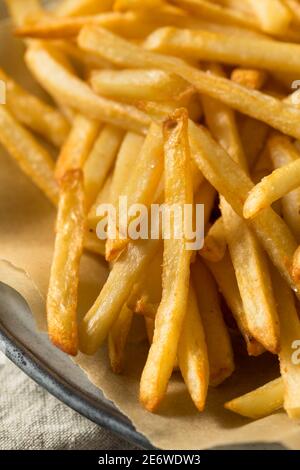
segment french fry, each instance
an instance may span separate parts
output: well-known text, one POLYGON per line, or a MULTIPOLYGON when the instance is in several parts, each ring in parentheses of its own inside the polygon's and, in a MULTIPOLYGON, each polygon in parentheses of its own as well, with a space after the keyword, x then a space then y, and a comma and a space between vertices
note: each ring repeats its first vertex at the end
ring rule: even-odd
MULTIPOLYGON (((113 175, 110 173, 106 179, 94 203, 90 209, 88 213, 87 220, 87 226, 92 232, 96 232, 97 225, 99 221, 99 216, 97 216, 97 210, 99 205, 102 204, 110 203, 111 200, 112 184, 113 175)), ((105 247, 105 242, 103 239, 104 247, 105 247)), ((104 256, 105 254, 105 248, 104 249, 104 256)))
MULTIPOLYGON (((175 222, 173 215, 171 222, 170 239, 164 240, 163 271, 163 288, 162 299, 156 316, 154 336, 145 367, 142 374, 140 386, 140 400, 148 411, 154 411, 164 397, 169 379, 172 373, 176 357, 181 328, 187 308, 191 253, 186 248, 184 234, 177 241, 174 236, 175 222)), ((190 154, 188 140, 188 128, 187 115, 179 109, 164 125, 165 153, 165 203, 169 205, 178 204, 181 208, 185 204, 191 204, 193 200, 192 182, 190 166, 190 154), (182 185, 177 185, 180 180, 182 185)))
POLYGON ((213 275, 224 298, 235 319, 246 344, 248 353, 251 356, 258 356, 264 352, 264 348, 251 336, 241 297, 239 291, 234 269, 228 251, 227 251, 221 261, 216 262, 212 262, 205 260, 205 263, 213 275))
POLYGON ((62 66, 55 56, 55 50, 45 46, 38 45, 29 48, 26 53, 26 61, 29 68, 39 83, 53 96, 58 97, 66 105, 72 107, 82 114, 87 116, 88 118, 108 122, 126 129, 137 131, 139 133, 144 133, 147 129, 150 123, 149 118, 135 108, 128 105, 122 104, 102 98, 97 95, 82 81, 62 66))
POLYGON ((227 243, 225 235, 225 230, 223 222, 222 217, 219 217, 209 230, 205 238, 204 244, 203 248, 199 252, 200 256, 205 259, 212 262, 217 262, 222 260, 225 255, 227 247, 227 243))
POLYGON ((260 70, 240 68, 237 68, 232 71, 231 76, 231 80, 243 86, 256 90, 261 90, 265 84, 267 80, 268 76, 266 72, 260 70))
POLYGON ((69 170, 60 181, 60 197, 58 211, 56 230, 56 237, 47 298, 47 313, 48 331, 50 339, 58 348, 71 355, 76 355, 78 351, 77 304, 77 293, 79 278, 79 265, 83 247, 85 211, 84 202, 83 179, 81 170, 69 170))
POLYGON ((41 135, 52 143, 57 146, 61 146, 68 134, 69 129, 69 125, 61 113, 49 105, 45 103, 39 98, 29 93, 18 84, 1 69, 0 70, 0 80, 3 80, 6 86, 6 104, 11 112, 18 121, 41 135))
POLYGON ((122 373, 124 357, 124 352, 127 340, 128 335, 132 324, 133 314, 131 310, 130 310, 125 303, 117 319, 114 323, 110 331, 108 338, 108 348, 109 356, 111 367, 114 373, 118 374, 122 373))
MULTIPOLYGON (((194 152, 193 156, 198 163, 198 165, 203 174, 210 182, 224 197, 238 215, 242 218, 243 212, 243 204, 247 198, 249 191, 253 188, 253 184, 246 174, 226 153, 223 149, 217 145, 206 130, 189 121, 189 133, 190 139, 194 141, 195 147, 198 147, 198 154, 194 152)), ((293 281, 290 271, 292 266, 293 255, 297 247, 297 243, 289 229, 284 222, 272 209, 268 208, 261 212, 251 221, 250 225, 254 230, 258 238, 269 255, 273 263, 285 278, 293 290, 298 291, 299 286, 293 281)))
POLYGON ((55 174, 57 181, 69 170, 82 169, 100 129, 100 124, 94 120, 91 120, 82 115, 78 114, 74 120, 70 134, 62 147, 56 163, 55 174))
POLYGON ((108 335, 111 327, 117 318, 134 285, 155 254, 159 247, 159 240, 141 240, 137 242, 129 244, 126 251, 120 255, 114 264, 107 280, 94 304, 84 318, 80 327, 80 350, 85 353, 91 355, 95 353, 108 335))
POLYGON ((123 193, 129 180, 132 170, 132 169, 136 164, 144 142, 144 138, 136 133, 128 132, 125 136, 121 145, 119 151, 116 161, 113 177, 111 191, 111 200, 116 202, 123 193))
POLYGON ((125 101, 145 100, 150 101, 165 101, 175 99, 180 95, 185 92, 189 86, 186 82, 178 77, 159 70, 124 70, 120 71, 106 70, 101 70, 93 72, 90 80, 92 87, 96 93, 114 99, 125 101))
POLYGON ((290 418, 300 418, 300 399, 299 395, 300 377, 300 365, 293 361, 294 345, 298 343, 300 339, 300 322, 295 304, 295 300, 292 292, 277 271, 273 270, 273 278, 274 290, 277 302, 279 316, 281 329, 281 348, 279 356, 281 373, 284 385, 284 407, 290 418))
MULTIPOLYGON (((127 198, 127 206, 130 207, 134 204, 142 204, 149 206, 154 199, 156 190, 161 178, 163 171, 163 149, 162 126, 153 122, 150 127, 149 132, 145 140, 137 163, 124 190, 122 195, 127 198)), ((125 248, 129 241, 127 233, 127 225, 121 223, 117 228, 121 236, 114 239, 108 235, 106 254, 106 260, 112 260, 125 248)), ((114 205, 118 208, 118 201, 113 201, 114 205)), ((119 218, 119 212, 117 209, 117 221, 119 218)))
POLYGON ((84 179, 86 199, 87 208, 89 209, 96 199, 97 195, 101 189, 109 172, 113 165, 124 135, 123 130, 109 124, 107 124, 101 131, 92 148, 84 164, 84 179))
MULTIPOLYGON (((187 309, 182 326, 178 346, 178 361, 180 370, 191 397, 195 405, 200 412, 204 410, 208 388, 209 380, 209 364, 207 347, 201 317, 199 312, 195 290, 192 283, 190 283, 187 305, 187 309)), ((154 332, 154 341, 155 339, 155 330, 154 332)))
MULTIPOLYGON (((246 224, 244 220, 239 217, 225 199, 221 196, 220 205, 225 230, 225 234, 236 275, 250 334, 268 350, 274 353, 278 352, 279 346, 279 324, 268 265, 268 261, 265 252, 258 242, 256 236, 246 224)), ((207 123, 210 130, 219 143, 238 164, 247 171, 247 165, 246 160, 239 137, 234 114, 226 105, 207 97, 203 97, 202 100, 207 123)), ((222 70, 215 66, 209 68, 209 72, 222 75, 222 70)))
POLYGON ((219 295, 213 277, 203 263, 198 259, 192 266, 191 270, 193 282, 196 292, 199 310, 201 316, 207 345, 210 374, 210 386, 217 386, 226 380, 233 372, 235 367, 232 347, 228 331, 223 318, 220 306, 219 295))
POLYGON ((115 64, 126 67, 143 68, 159 68, 170 73, 175 73, 190 83, 201 93, 221 101, 236 110, 262 121, 283 132, 296 138, 300 138, 299 120, 300 114, 299 110, 277 99, 255 90, 250 90, 222 77, 216 77, 190 66, 180 59, 144 50, 114 35, 108 31, 98 27, 87 26, 82 29, 78 39, 79 46, 84 50, 98 54, 115 64))
POLYGON ((200 31, 184 29, 179 29, 172 27, 165 27, 157 30, 149 36, 144 46, 149 50, 160 53, 174 55, 189 59, 198 60, 216 61, 233 65, 238 64, 245 67, 255 67, 259 68, 263 62, 264 69, 273 71, 297 73, 300 69, 300 61, 297 56, 300 50, 300 45, 269 40, 269 38, 258 38, 240 37, 237 43, 235 36, 228 34, 206 31, 200 31))
POLYGON ((244 417, 252 419, 261 419, 277 411, 283 407, 284 399, 284 384, 282 378, 279 378, 253 391, 226 403, 225 408, 244 417))
POLYGON ((270 207, 272 204, 300 186, 300 158, 275 170, 269 175, 262 179, 250 192, 244 206, 243 214, 246 219, 249 219, 254 217, 262 210, 267 207, 270 207))
POLYGON ((292 21, 292 15, 290 11, 283 1, 279 0, 248 0, 261 24, 262 29, 272 34, 281 33, 282 31, 286 31, 288 27, 292 21))
POLYGON ((114 0, 103 0, 100 2, 97 0, 64 0, 59 2, 54 11, 57 16, 65 17, 95 14, 108 11, 113 7, 114 0))
POLYGON ((54 178, 54 162, 46 149, 37 142, 31 133, 21 126, 2 104, 0 108, 0 142, 7 151, 16 161, 21 169, 50 200, 53 204, 57 204, 58 198, 58 186, 54 178))
MULTIPOLYGON (((280 168, 298 159, 300 155, 298 150, 285 135, 273 134, 268 141, 268 148, 271 159, 275 168, 280 168)), ((297 189, 286 195, 281 199, 283 217, 293 233, 298 242, 300 242, 300 215, 299 211, 300 205, 300 190, 298 187, 297 189)))

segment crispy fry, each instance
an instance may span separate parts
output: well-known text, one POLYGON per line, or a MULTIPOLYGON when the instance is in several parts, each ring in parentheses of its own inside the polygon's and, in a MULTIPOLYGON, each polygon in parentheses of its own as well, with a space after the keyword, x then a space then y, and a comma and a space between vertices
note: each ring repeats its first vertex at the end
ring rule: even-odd
POLYGON ((126 70, 120 71, 104 70, 94 72, 91 77, 91 85, 95 92, 107 97, 123 101, 145 100, 150 101, 165 101, 175 99, 180 95, 185 92, 190 85, 179 77, 159 70, 126 70))
MULTIPOLYGON (((160 124, 152 123, 147 136, 145 140, 137 163, 124 190, 122 195, 127 197, 127 206, 129 207, 134 204, 143 204, 147 206, 153 202, 155 195, 155 191, 160 181, 163 171, 163 149, 162 128, 160 124)), ((124 224, 117 227, 121 236, 116 239, 108 236, 106 254, 106 260, 112 260, 125 248, 129 241, 127 231, 126 220, 124 224)), ((112 202, 118 208, 118 200, 112 202)), ((117 214, 117 221, 119 218, 119 214, 117 214)))
POLYGON ((117 125, 123 128, 143 133, 147 130, 150 121, 147 116, 129 105, 122 104, 102 98, 97 95, 82 81, 63 67, 56 58, 55 54, 55 50, 49 47, 37 45, 29 48, 26 54, 26 61, 29 68, 40 84, 52 95, 60 98, 63 103, 74 108, 79 112, 91 119, 99 120, 117 125))
POLYGON ((61 180, 60 200, 58 211, 56 231, 56 238, 47 299, 47 313, 48 331, 51 341, 58 347, 65 352, 71 355, 76 355, 78 350, 77 309, 77 293, 79 278, 79 267, 81 255, 83 250, 84 224, 85 215, 83 181, 82 172, 79 170, 72 170, 67 172, 61 180))
MULTIPOLYGON (((275 168, 280 168, 298 159, 300 155, 298 150, 290 141, 286 136, 273 134, 268 141, 268 148, 271 159, 275 168)), ((285 195, 281 200, 283 217, 299 243, 300 241, 300 187, 290 193, 285 195)))
POLYGON ((203 248, 199 252, 201 257, 209 261, 213 262, 217 262, 222 260, 225 255, 227 247, 227 243, 225 235, 225 231, 223 221, 221 216, 212 226, 206 235, 203 248))
MULTIPOLYGON (((234 211, 225 199, 221 196, 220 205, 226 238, 233 263, 242 300, 250 334, 269 351, 276 353, 279 348, 279 325, 266 254, 258 242, 256 236, 246 224, 234 211)), ((234 114, 228 107, 211 98, 203 97, 203 105, 207 123, 210 130, 219 143, 238 164, 247 171, 247 163, 239 137, 234 114)), ((213 73, 222 74, 222 70, 215 66, 208 69, 213 73)))
POLYGON ((223 318, 220 306, 219 295, 213 278, 208 270, 199 259, 192 266, 192 277, 196 291, 198 303, 199 311, 202 319, 208 351, 208 355, 210 374, 210 386, 218 386, 232 374, 235 367, 232 347, 228 331, 223 318))
POLYGON ((238 43, 235 37, 229 34, 200 30, 179 29, 172 27, 165 27, 157 30, 149 36, 144 46, 149 50, 165 54, 180 56, 187 59, 200 60, 217 61, 233 65, 238 64, 242 66, 249 67, 260 68, 263 62, 264 69, 272 71, 287 72, 294 73, 300 71, 300 61, 297 56, 300 50, 300 45, 269 40, 271 38, 260 38, 240 37, 238 43))
MULTIPOLYGON (((208 354, 204 331, 200 314, 198 307, 196 295, 192 282, 190 282, 187 305, 187 309, 182 326, 178 346, 178 361, 181 373, 194 403, 197 408, 200 412, 204 410, 209 382, 209 367, 208 354)), ((155 339, 155 331, 154 336, 155 339)))
POLYGON ((294 345, 299 343, 300 337, 300 322, 295 304, 295 300, 292 292, 277 271, 273 270, 273 276, 274 290, 277 302, 279 316, 281 329, 281 348, 279 356, 281 373, 284 384, 284 407, 290 418, 300 418, 300 398, 299 394, 300 380, 300 371, 299 364, 293 361, 294 345))
MULTIPOLYGON (((176 240, 174 236, 175 221, 173 216, 170 233, 170 239, 164 240, 163 271, 163 287, 162 300, 157 313, 153 340, 142 376, 140 387, 140 399, 147 410, 153 411, 163 399, 175 362, 181 327, 187 307, 191 252, 186 250, 183 232, 181 238, 176 240)), ((192 182, 190 166, 190 154, 188 140, 187 114, 179 110, 164 125, 165 151, 165 201, 167 205, 178 204, 181 208, 185 204, 193 203, 192 182), (177 181, 181 181, 181 186, 178 185, 177 181)))
POLYGON ((216 263, 205 260, 205 263, 212 273, 226 302, 234 317, 242 334, 246 344, 248 353, 251 356, 257 356, 264 352, 264 348, 251 336, 241 297, 239 291, 233 266, 228 252, 228 250, 222 260, 216 263))
MULTIPOLYGON (((194 158, 198 163, 199 167, 203 174, 210 182, 226 199, 236 213, 242 217, 243 205, 249 192, 253 188, 253 184, 246 174, 213 140, 209 134, 205 129, 194 125, 190 120, 189 125, 189 133, 190 139, 194 141, 195 147, 198 147, 198 154, 194 152, 194 158)), ((297 291, 299 286, 295 284, 291 276, 290 270, 292 266, 293 255, 297 247, 297 243, 289 229, 282 219, 271 209, 268 208, 263 211, 252 220, 250 225, 254 230, 265 249, 268 253, 272 261, 292 288, 297 291)))
POLYGON ((259 419, 267 416, 275 412, 283 407, 284 397, 284 384, 282 379, 279 378, 255 390, 233 400, 225 404, 225 408, 242 416, 253 419, 259 419))
POLYGON ((1 69, 0 70, 0 80, 4 81, 6 85, 6 103, 9 109, 18 121, 41 135, 55 145, 58 146, 62 145, 67 136, 69 129, 69 125, 60 112, 55 109, 51 106, 45 103, 39 98, 29 93, 18 84, 1 69))
POLYGON ((124 135, 124 132, 120 129, 107 123, 101 131, 92 148, 84 164, 84 179, 86 198, 87 208, 90 208, 95 201, 97 196, 103 185, 107 176, 113 165, 124 135))
POLYGON ((213 76, 188 65, 180 59, 146 51, 114 35, 108 31, 97 27, 88 26, 83 28, 79 36, 78 43, 81 48, 90 52, 96 53, 118 65, 139 68, 158 68, 179 75, 194 86, 200 93, 205 94, 221 101, 234 109, 264 122, 289 135, 300 138, 300 131, 299 127, 300 111, 277 99, 255 90, 250 90, 222 77, 213 76))
POLYGON ((120 374, 123 368, 124 354, 125 347, 127 342, 127 338, 132 324, 133 314, 131 310, 130 310, 125 303, 117 319, 113 325, 110 331, 108 338, 108 346, 109 356, 111 367, 114 373, 120 374))
POLYGON ((100 124, 97 122, 79 114, 74 119, 71 131, 61 150, 56 164, 55 175, 58 180, 69 170, 82 169, 100 129, 100 124))
POLYGON ((267 207, 270 207, 272 204, 300 186, 300 158, 275 170, 269 175, 262 179, 250 192, 244 206, 243 214, 246 219, 253 218, 262 210, 267 207))
POLYGON ((2 104, 0 107, 0 142, 8 152, 17 162, 24 173, 29 176, 39 189, 55 204, 58 202, 58 187, 54 177, 54 162, 44 147, 37 142, 30 132, 21 126, 10 113, 6 109, 2 104))

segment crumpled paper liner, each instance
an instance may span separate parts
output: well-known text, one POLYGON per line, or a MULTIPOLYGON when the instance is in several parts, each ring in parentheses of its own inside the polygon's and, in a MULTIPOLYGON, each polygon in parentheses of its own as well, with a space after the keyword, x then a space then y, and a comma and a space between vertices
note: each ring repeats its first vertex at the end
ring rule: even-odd
MULTIPOLYGON (((179 375, 175 374, 171 381, 166 398, 157 414, 150 414, 141 407, 138 400, 139 379, 147 355, 147 344, 144 333, 137 328, 132 333, 127 349, 124 373, 119 376, 114 375, 110 369, 105 347, 94 358, 79 354, 75 361, 88 376, 121 411, 130 418, 137 430, 146 436, 154 446, 164 449, 201 449, 224 445, 261 442, 279 442, 293 449, 300 449, 300 425, 290 420, 284 412, 279 412, 267 418, 252 422, 224 410, 223 405, 225 401, 248 391, 268 381, 278 374, 278 368, 274 359, 267 355, 257 359, 245 358, 238 364, 236 373, 219 388, 210 390, 206 412, 201 414, 196 410, 179 375)), ((20 171, 15 163, 0 148, 0 276, 0 280, 17 290, 26 300, 35 316, 39 328, 45 328, 45 303, 54 239, 55 211, 41 193, 20 171)), ((87 310, 97 295, 106 278, 107 270, 103 260, 86 254, 82 260, 79 311, 82 316, 87 310)), ((22 50, 17 42, 11 40, 7 31, 0 33, 0 51, 2 63, 10 57, 17 65, 18 71, 22 70, 21 61, 22 50)), ((24 82, 23 73, 17 72, 17 78, 24 82)), ((8 69, 13 70, 11 60, 8 69)))

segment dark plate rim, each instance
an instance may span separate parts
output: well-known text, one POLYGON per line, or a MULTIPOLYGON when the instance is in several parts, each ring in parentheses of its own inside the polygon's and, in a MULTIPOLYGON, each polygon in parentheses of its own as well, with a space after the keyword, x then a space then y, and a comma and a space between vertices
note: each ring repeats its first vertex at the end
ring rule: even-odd
POLYGON ((122 438, 128 442, 137 446, 143 449, 155 449, 141 433, 137 432, 129 420, 116 409, 108 409, 97 402, 80 391, 75 389, 70 383, 61 376, 52 371, 45 363, 35 355, 31 353, 25 345, 11 335, 1 323, 0 326, 0 349, 6 356, 11 361, 28 376, 62 402, 86 418, 98 425, 112 432, 117 436, 122 438))

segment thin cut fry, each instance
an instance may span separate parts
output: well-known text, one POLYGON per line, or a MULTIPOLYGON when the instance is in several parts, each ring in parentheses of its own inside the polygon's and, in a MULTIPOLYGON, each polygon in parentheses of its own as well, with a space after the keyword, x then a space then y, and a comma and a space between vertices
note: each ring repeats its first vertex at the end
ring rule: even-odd
POLYGON ((146 51, 114 35, 108 31, 98 27, 87 26, 82 29, 78 39, 79 46, 83 49, 100 55, 115 64, 127 67, 142 68, 158 68, 179 75, 194 86, 201 94, 205 94, 221 101, 234 109, 266 123, 288 135, 300 138, 300 130, 299 126, 300 114, 299 110, 277 99, 258 91, 245 88, 225 78, 213 76, 188 65, 181 59, 146 51))
POLYGON ((103 185, 108 174, 112 167, 123 138, 124 132, 120 129, 114 126, 107 124, 101 131, 92 148, 84 164, 84 179, 86 199, 87 208, 90 208, 95 201, 97 196, 103 185))
POLYGON ((134 285, 159 248, 159 240, 142 240, 135 243, 130 243, 125 251, 114 264, 109 276, 98 297, 94 304, 84 318, 80 328, 80 350, 85 353, 91 355, 95 353, 108 335, 111 327, 117 318, 120 311, 129 296, 134 285))
POLYGON ((300 49, 300 44, 285 43, 273 40, 261 38, 242 37, 237 41, 235 36, 223 33, 200 30, 179 29, 172 27, 165 27, 157 30, 148 37, 145 43, 145 47, 149 50, 165 54, 180 56, 184 58, 196 60, 219 61, 219 62, 234 65, 238 64, 245 67, 250 67, 259 68, 263 65, 264 69, 277 72, 287 72, 296 73, 300 71, 300 61, 298 57, 300 49))
POLYGON ((102 98, 97 95, 82 81, 62 66, 58 60, 56 60, 55 51, 49 47, 37 45, 28 49, 26 53, 26 61, 29 68, 37 80, 52 96, 57 97, 65 104, 76 109, 77 111, 90 118, 114 124, 126 129, 137 131, 139 133, 144 133, 147 129, 150 122, 149 118, 144 114, 135 108, 128 105, 122 104, 102 98))
POLYGON ((3 105, 0 108, 0 142, 8 152, 17 162, 24 173, 29 176, 39 189, 55 204, 58 202, 58 187, 54 177, 54 162, 44 147, 42 147, 28 131, 20 125, 10 113, 6 109, 3 105))
POLYGON ((165 101, 175 99, 187 90, 190 85, 179 77, 160 70, 125 70, 119 71, 107 70, 93 71, 90 81, 95 92, 103 96, 122 101, 147 100, 148 101, 165 101))
POLYGON ((244 206, 243 214, 246 219, 255 217, 257 213, 267 207, 270 207, 272 204, 300 186, 300 158, 275 170, 269 175, 262 179, 250 192, 244 206))
POLYGON ((213 262, 217 262, 222 260, 225 255, 227 247, 227 243, 225 235, 225 231, 223 221, 221 216, 212 226, 206 236, 205 239, 203 248, 199 252, 201 257, 209 261, 213 262))
MULTIPOLYGON (((300 158, 299 150, 290 141, 290 139, 282 135, 273 134, 268 141, 268 148, 271 159, 275 168, 280 168, 300 158)), ((281 199, 283 217, 299 243, 300 241, 300 188, 297 189, 286 195, 281 199)))
POLYGON ((296 309, 294 295, 277 271, 273 270, 273 276, 274 290, 277 302, 281 329, 281 349, 279 354, 281 374, 283 379, 285 391, 284 392, 284 407, 290 418, 300 418, 300 397, 299 393, 300 385, 300 369, 298 361, 294 360, 295 350, 294 346, 299 344, 300 338, 300 320, 296 309))
POLYGON ((85 210, 82 172, 79 169, 65 174, 60 183, 60 197, 57 220, 56 233, 56 238, 47 299, 47 317, 49 337, 54 344, 65 352, 71 355, 76 355, 78 350, 77 309, 77 293, 79 278, 79 266, 83 248, 85 210))
POLYGON ((279 378, 255 390, 233 400, 225 404, 225 408, 242 416, 252 419, 260 419, 269 415, 277 411, 283 407, 284 397, 284 384, 282 378, 279 378))
POLYGON ((61 113, 49 105, 45 103, 39 98, 29 93, 18 84, 1 69, 0 70, 0 80, 4 80, 6 87, 6 103, 10 111, 20 123, 25 125, 45 138, 57 146, 61 146, 68 135, 69 125, 61 113))
POLYGON ((232 347, 229 334, 223 318, 220 306, 219 295, 213 278, 208 270, 199 259, 192 265, 192 277, 196 292, 198 302, 199 312, 201 316, 207 344, 210 373, 210 386, 218 386, 227 379, 233 372, 235 367, 232 347))
MULTIPOLYGON (((154 337, 142 375, 140 387, 140 399, 147 410, 154 411, 163 398, 175 363, 180 333, 187 307, 191 252, 186 249, 184 234, 181 230, 181 238, 175 239, 174 233, 175 225, 174 214, 173 214, 169 239, 164 240, 163 271, 163 289, 162 300, 156 316, 154 337)), ((183 208, 184 204, 191 204, 193 200, 192 183, 190 164, 190 154, 188 140, 188 134, 187 115, 179 109, 164 125, 165 151, 165 203, 169 205, 176 204, 183 208), (182 182, 178 186, 178 181, 182 182)))
POLYGON ((71 131, 61 150, 56 164, 55 175, 58 180, 69 170, 74 169, 82 169, 85 162, 88 156, 92 146, 98 134, 101 125, 97 122, 79 114, 74 119, 71 131))
MULTIPOLYGON (((97 196, 96 200, 90 209, 88 213, 87 220, 87 224, 88 228, 94 232, 96 232, 97 225, 100 219, 97 215, 97 210, 99 205, 102 204, 110 203, 112 199, 111 200, 112 182, 112 174, 109 174, 106 180, 97 196)), ((104 248, 105 246, 105 241, 103 240, 104 248)), ((104 253, 105 255, 105 248, 104 253)))
MULTIPOLYGON (((209 365, 208 354, 204 331, 198 306, 195 291, 192 283, 190 283, 186 314, 182 325, 178 347, 178 361, 181 373, 194 403, 197 408, 200 412, 204 410, 208 388, 209 380, 209 365)), ((155 340, 155 331, 154 338, 155 340)))
POLYGON ((205 260, 205 263, 212 273, 226 302, 234 317, 242 334, 246 344, 248 353, 251 356, 258 356, 264 352, 264 348, 251 336, 248 325, 247 318, 245 314, 241 297, 239 291, 233 266, 228 252, 228 250, 222 260, 216 263, 205 260))
POLYGON ((113 325, 110 331, 108 338, 108 346, 109 356, 111 367, 114 373, 120 374, 122 372, 124 359, 124 352, 127 340, 128 335, 132 324, 133 314, 131 310, 130 310, 125 303, 117 319, 113 325))
POLYGON ((231 76, 231 80, 243 86, 247 87, 251 89, 258 90, 262 89, 266 82, 268 77, 266 72, 264 71, 252 69, 237 68, 232 71, 231 76))

